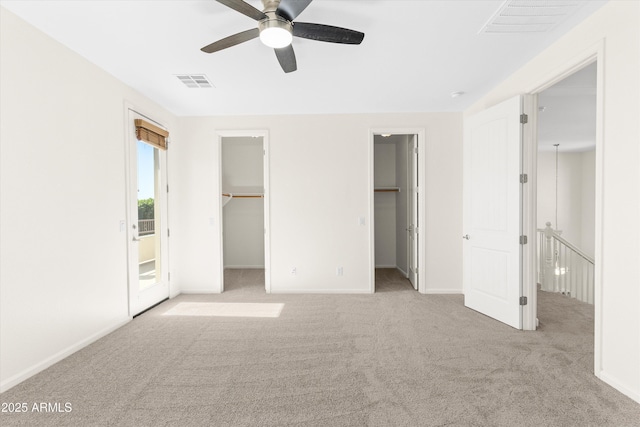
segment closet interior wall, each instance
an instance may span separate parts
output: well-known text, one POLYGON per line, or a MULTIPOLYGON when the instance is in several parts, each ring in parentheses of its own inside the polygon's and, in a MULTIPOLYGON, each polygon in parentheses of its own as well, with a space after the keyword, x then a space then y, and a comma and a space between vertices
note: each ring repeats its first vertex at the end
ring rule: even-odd
POLYGON ((410 157, 409 146, 411 135, 393 135, 386 137, 374 135, 374 186, 375 190, 374 201, 375 229, 375 268, 397 268, 406 276, 409 270, 408 248, 409 200, 409 173, 410 157))
POLYGON ((240 269, 245 268, 264 268, 265 264, 264 241, 264 198, 255 195, 264 193, 263 154, 263 139, 252 137, 223 137, 222 142, 222 193, 235 195, 230 198, 223 196, 223 252, 224 268, 240 269), (250 193, 252 197, 241 197, 250 193))

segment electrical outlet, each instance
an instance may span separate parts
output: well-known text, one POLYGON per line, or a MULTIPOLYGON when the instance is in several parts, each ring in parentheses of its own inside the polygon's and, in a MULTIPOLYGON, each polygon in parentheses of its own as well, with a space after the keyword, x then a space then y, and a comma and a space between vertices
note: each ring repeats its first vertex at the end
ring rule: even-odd
POLYGON ((339 276, 343 276, 343 267, 337 267, 336 271, 336 275, 339 276))
POLYGON ((295 276, 297 273, 297 269, 296 267, 292 267, 290 272, 291 274, 291 275, 295 276))

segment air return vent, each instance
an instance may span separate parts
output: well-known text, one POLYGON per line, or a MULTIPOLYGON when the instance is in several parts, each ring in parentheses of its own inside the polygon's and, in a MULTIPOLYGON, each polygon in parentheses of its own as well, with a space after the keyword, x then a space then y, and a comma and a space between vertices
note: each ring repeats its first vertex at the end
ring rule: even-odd
POLYGON ((584 3, 579 1, 561 0, 506 0, 496 12, 482 28, 479 33, 499 34, 528 33, 539 33, 548 31, 554 28, 570 15, 576 12, 584 3))
POLYGON ((190 88, 210 88, 214 87, 207 78, 204 74, 195 74, 193 75, 177 75, 176 77, 185 85, 190 88))

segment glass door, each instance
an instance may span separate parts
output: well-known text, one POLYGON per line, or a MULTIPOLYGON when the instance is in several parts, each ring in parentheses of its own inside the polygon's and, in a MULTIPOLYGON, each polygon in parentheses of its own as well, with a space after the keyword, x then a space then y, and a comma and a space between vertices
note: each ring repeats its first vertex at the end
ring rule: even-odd
POLYGON ((168 235, 166 216, 166 151, 137 137, 134 119, 150 120, 130 110, 129 165, 129 276, 130 314, 134 316, 163 300, 169 297, 168 276, 166 272, 166 239, 168 235))

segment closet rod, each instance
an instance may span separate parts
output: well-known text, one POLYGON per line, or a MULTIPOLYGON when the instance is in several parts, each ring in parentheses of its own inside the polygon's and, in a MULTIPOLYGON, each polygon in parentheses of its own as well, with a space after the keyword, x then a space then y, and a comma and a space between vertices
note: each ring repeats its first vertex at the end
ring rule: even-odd
POLYGON ((231 193, 222 193, 222 196, 234 198, 262 198, 265 196, 263 195, 235 195, 231 193))
POLYGON ((373 191, 378 192, 400 192, 400 190, 398 189, 376 189, 373 191))

